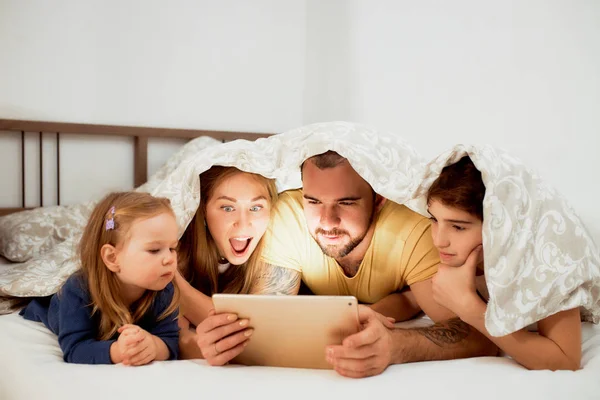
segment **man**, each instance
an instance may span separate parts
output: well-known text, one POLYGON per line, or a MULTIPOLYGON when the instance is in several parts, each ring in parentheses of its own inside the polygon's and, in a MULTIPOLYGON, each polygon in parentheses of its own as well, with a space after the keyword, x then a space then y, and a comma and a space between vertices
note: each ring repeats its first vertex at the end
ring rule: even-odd
POLYGON ((357 377, 376 375, 384 371, 390 364, 430 360, 440 360, 497 354, 497 348, 482 335, 432 299, 431 278, 436 273, 439 259, 432 242, 429 221, 404 206, 388 201, 375 193, 369 184, 356 173, 347 160, 334 152, 330 151, 307 159, 302 166, 303 190, 291 191, 282 194, 274 210, 270 227, 265 236, 265 249, 262 256, 267 268, 260 280, 261 292, 297 294, 300 284, 300 277, 311 291, 318 295, 355 295, 360 302, 372 304, 371 308, 359 306, 359 317, 364 328, 361 332, 347 337, 340 346, 329 346, 326 350, 326 358, 342 376, 357 377), (399 319, 411 318, 420 307, 435 323, 432 327, 415 329, 395 329, 382 314, 399 319), (400 292, 410 286, 410 294, 400 292))

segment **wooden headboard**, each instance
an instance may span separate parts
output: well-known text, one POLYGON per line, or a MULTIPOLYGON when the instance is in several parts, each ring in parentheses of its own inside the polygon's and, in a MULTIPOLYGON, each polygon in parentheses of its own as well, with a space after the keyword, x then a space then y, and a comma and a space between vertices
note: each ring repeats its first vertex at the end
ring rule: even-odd
MULTIPOLYGON (((69 123, 0 119, 0 135, 10 132, 21 132, 21 166, 22 206, 14 208, 0 208, 0 215, 3 215, 27 209, 25 205, 25 133, 40 133, 40 171, 42 167, 43 154, 41 137, 43 133, 56 133, 56 154, 57 172, 60 171, 60 134, 73 134, 107 136, 126 136, 134 138, 133 154, 134 170, 134 179, 133 186, 137 187, 147 181, 147 164, 148 138, 157 137, 183 139, 191 139, 202 136, 208 136, 224 142, 239 139, 254 140, 258 138, 270 136, 272 134, 260 133, 224 131, 160 128, 69 123)), ((58 172, 56 185, 58 205, 60 203, 60 177, 58 172)), ((43 204, 43 181, 40 177, 40 204, 43 204)))

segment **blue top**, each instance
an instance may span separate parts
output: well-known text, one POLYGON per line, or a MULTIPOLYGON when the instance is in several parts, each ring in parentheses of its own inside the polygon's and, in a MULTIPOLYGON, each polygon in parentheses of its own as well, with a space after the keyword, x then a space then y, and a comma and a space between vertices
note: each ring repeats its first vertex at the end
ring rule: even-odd
MULTIPOLYGON (((58 293, 48 297, 34 299, 19 313, 26 319, 41 322, 58 336, 59 344, 64 354, 64 360, 71 363, 90 364, 111 364, 110 351, 110 346, 118 337, 118 332, 109 340, 97 340, 100 317, 98 311, 92 316, 91 300, 86 281, 77 273, 69 278, 58 293)), ((177 322, 178 310, 159 321, 156 320, 170 304, 174 293, 173 283, 169 283, 166 288, 159 292, 151 306, 143 317, 134 324, 163 340, 169 350, 169 360, 178 359, 178 338, 179 328, 177 322)))

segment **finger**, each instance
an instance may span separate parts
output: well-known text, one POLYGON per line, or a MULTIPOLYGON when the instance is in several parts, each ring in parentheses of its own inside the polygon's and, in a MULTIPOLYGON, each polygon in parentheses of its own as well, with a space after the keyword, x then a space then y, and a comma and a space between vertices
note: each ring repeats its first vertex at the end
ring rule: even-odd
POLYGON ((327 361, 333 365, 340 359, 366 359, 376 355, 376 350, 374 345, 370 345, 368 346, 355 347, 333 346, 328 346, 326 350, 326 357, 327 361))
POLYGON ((477 259, 476 265, 480 265, 484 260, 484 256, 483 245, 480 245, 477 259))
POLYGON ((394 329, 395 327, 395 323, 393 322, 391 322, 396 320, 391 319, 393 320, 391 321, 389 320, 387 320, 383 321, 383 325, 388 329, 394 329))
POLYGON ((357 348, 362 346, 369 345, 373 344, 381 338, 381 333, 380 329, 388 329, 383 327, 379 320, 373 319, 367 323, 366 328, 359 332, 349 336, 344 339, 342 343, 343 347, 357 348))
POLYGON ((202 334, 198 334, 198 339, 199 347, 205 347, 221 340, 228 336, 244 329, 248 328, 248 319, 243 319, 226 325, 220 326, 208 332, 202 334))
POLYGON ((197 326, 196 330, 198 334, 204 334, 215 329, 216 328, 221 326, 230 324, 238 319, 236 314, 225 313, 223 314, 219 314, 211 315, 206 318, 197 326))
POLYGON ((206 359, 210 366, 221 366, 226 364, 234 358, 241 354, 248 342, 248 339, 244 342, 239 344, 233 348, 221 353, 217 356, 206 359))
POLYGON ((334 368, 348 371, 352 371, 363 374, 368 371, 377 367, 377 357, 373 356, 372 357, 361 359, 346 358, 338 359, 334 360, 334 368))
POLYGON ((339 374, 346 377, 353 378, 362 378, 377 375, 380 373, 379 370, 375 369, 371 369, 366 371, 360 372, 351 370, 347 370, 342 368, 337 368, 337 367, 333 369, 339 374))
POLYGON ((131 338, 138 338, 137 341, 140 338, 143 338, 143 332, 137 327, 131 327, 133 328, 128 328, 124 330, 123 331, 120 335, 119 337, 124 336, 122 337, 131 338))
POLYGON ((467 258, 465 262, 464 266, 475 272, 478 262, 479 258, 481 257, 482 249, 482 245, 479 245, 473 249, 467 258))
POLYGON ((395 319, 391 317, 387 317, 381 314, 377 313, 376 312, 376 316, 379 321, 386 327, 390 329, 393 329, 394 327, 395 319))
POLYGON ((131 347, 126 350, 125 355, 130 361, 141 353, 149 349, 149 345, 145 342, 141 342, 140 344, 131 347))
POLYGON ((128 335, 124 335, 122 339, 122 343, 126 346, 129 346, 134 345, 144 340, 144 334, 140 332, 136 332, 136 333, 128 335))
POLYGON ((136 354, 136 356, 130 356, 126 359, 127 361, 127 365, 139 365, 139 362, 145 357, 149 354, 149 351, 144 351, 146 352, 136 354))
POLYGON ((133 336, 121 336, 118 341, 121 347, 125 349, 127 349, 133 346, 136 346, 140 341, 141 340, 137 339, 133 336))
POLYGON ((371 308, 361 304, 362 305, 358 305, 358 318, 360 323, 365 323, 373 317, 375 312, 371 308))
POLYGON ((139 327, 135 326, 137 325, 129 324, 125 324, 118 328, 118 333, 121 333, 126 330, 133 330, 139 327))
POLYGON ((133 365, 138 366, 145 365, 151 363, 155 358, 150 352, 145 358, 133 365))
POLYGON ((254 330, 251 328, 245 330, 229 336, 215 343, 212 347, 214 352, 218 354, 225 352, 231 349, 244 342, 250 338, 254 330))
MULTIPOLYGON (((358 315, 360 323, 364 325, 368 325, 370 321, 375 320, 379 321, 385 325, 389 323, 388 318, 376 311, 375 311, 370 307, 363 305, 359 305, 358 310, 358 315)), ((390 319, 394 321, 393 318, 390 319)))
POLYGON ((152 357, 152 353, 149 348, 145 348, 145 349, 135 355, 130 357, 129 361, 131 365, 142 365, 151 361, 152 357))

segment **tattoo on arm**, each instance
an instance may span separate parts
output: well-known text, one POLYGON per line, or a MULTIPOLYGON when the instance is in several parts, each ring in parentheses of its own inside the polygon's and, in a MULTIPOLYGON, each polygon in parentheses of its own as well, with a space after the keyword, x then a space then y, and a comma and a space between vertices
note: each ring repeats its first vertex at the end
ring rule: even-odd
POLYGON ((438 346, 443 347, 449 345, 456 344, 464 340, 469 334, 471 330, 469 325, 458 318, 454 318, 449 320, 441 322, 429 327, 416 329, 416 331, 438 346))
POLYGON ((270 294, 293 295, 297 294, 300 286, 301 278, 300 272, 287 268, 276 266, 269 264, 265 264, 261 271, 256 283, 252 286, 251 293, 256 294, 270 294))

